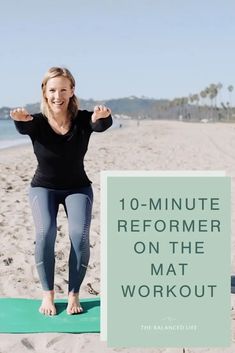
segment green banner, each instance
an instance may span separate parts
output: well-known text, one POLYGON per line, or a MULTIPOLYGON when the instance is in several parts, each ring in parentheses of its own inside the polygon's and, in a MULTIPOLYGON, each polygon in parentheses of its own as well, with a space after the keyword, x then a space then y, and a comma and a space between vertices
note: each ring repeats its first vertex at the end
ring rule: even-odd
POLYGON ((112 347, 222 347, 229 346, 231 341, 230 314, 230 275, 231 270, 230 247, 230 178, 223 176, 125 176, 106 175, 106 214, 107 288, 107 344, 112 347))

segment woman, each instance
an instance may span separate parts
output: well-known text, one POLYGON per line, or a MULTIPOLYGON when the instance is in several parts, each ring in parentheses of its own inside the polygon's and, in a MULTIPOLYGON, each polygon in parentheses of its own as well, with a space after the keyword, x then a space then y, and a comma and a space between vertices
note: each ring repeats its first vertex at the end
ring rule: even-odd
POLYGON ((63 204, 68 220, 71 246, 69 260, 69 280, 67 314, 78 314, 83 310, 79 302, 79 290, 87 269, 89 258, 89 233, 93 196, 91 183, 85 172, 83 162, 84 156, 87 150, 89 139, 92 131, 102 132, 112 125, 111 110, 104 106, 94 106, 94 113, 78 109, 78 101, 74 93, 75 87, 75 80, 67 68, 52 67, 47 72, 42 83, 42 100, 41 109, 42 113, 30 115, 26 110, 20 108, 12 110, 10 114, 15 123, 17 130, 22 134, 26 134, 30 136, 38 163, 37 168, 30 185, 29 196, 36 232, 35 260, 40 280, 43 290, 43 298, 39 311, 45 315, 56 315, 56 308, 54 302, 54 268, 55 264, 54 251, 56 236, 56 221, 59 204, 63 204))

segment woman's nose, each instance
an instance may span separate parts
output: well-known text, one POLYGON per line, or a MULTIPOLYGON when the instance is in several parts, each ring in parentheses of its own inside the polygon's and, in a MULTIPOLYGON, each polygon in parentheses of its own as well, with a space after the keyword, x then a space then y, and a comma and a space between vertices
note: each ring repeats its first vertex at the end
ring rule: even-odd
POLYGON ((55 91, 54 95, 55 93, 55 98, 60 98, 61 94, 60 96, 60 91, 55 91))

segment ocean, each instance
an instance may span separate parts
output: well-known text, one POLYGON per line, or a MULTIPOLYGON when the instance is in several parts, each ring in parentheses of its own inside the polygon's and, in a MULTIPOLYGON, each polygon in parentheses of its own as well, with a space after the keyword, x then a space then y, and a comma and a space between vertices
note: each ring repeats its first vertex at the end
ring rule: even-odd
MULTIPOLYGON (((26 144, 31 143, 30 139, 27 135, 23 135, 19 134, 15 127, 13 120, 1 120, 0 118, 0 149, 2 149, 14 146, 26 144)), ((118 122, 114 119, 112 128, 115 128, 120 127, 120 123, 118 122)))
POLYGON ((27 144, 31 142, 29 137, 19 134, 15 127, 14 122, 11 120, 0 120, 0 149, 2 149, 14 146, 25 144, 27 144))

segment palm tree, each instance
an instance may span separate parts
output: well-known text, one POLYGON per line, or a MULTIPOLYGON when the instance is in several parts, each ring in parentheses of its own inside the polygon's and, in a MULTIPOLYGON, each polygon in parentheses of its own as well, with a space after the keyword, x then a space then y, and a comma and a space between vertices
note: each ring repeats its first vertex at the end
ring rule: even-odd
POLYGON ((212 83, 211 85, 210 83, 209 89, 208 87, 209 92, 208 94, 209 98, 211 101, 211 119, 213 119, 213 112, 215 107, 216 109, 216 99, 218 92, 218 90, 217 85, 212 83), (213 103, 214 100, 214 105, 213 103))
MULTIPOLYGON (((220 92, 223 87, 223 85, 220 81, 219 83, 217 83, 216 87, 217 85, 217 94, 219 98, 220 101, 220 92)), ((217 101, 216 103, 216 108, 217 106, 217 101)))
POLYGON ((229 85, 228 87, 229 95, 230 96, 229 98, 230 104, 230 108, 232 105, 232 92, 234 88, 233 85, 229 85))
POLYGON ((174 106, 178 107, 178 110, 177 115, 179 120, 186 119, 184 118, 188 116, 187 112, 187 108, 186 106, 188 103, 188 97, 178 97, 180 98, 176 98, 171 102, 172 106, 174 106))
POLYGON ((200 115, 204 115, 202 113, 206 112, 207 108, 206 107, 206 102, 207 94, 206 90, 202 90, 199 95, 199 99, 201 98, 200 114, 200 115))
POLYGON ((210 84, 209 89, 209 97, 211 101, 211 107, 213 107, 213 99, 214 101, 214 107, 216 107, 216 98, 218 93, 218 89, 216 84, 210 84))
MULTIPOLYGON (((207 107, 207 99, 208 98, 210 94, 210 90, 209 87, 206 87, 203 92, 203 96, 205 104, 204 103, 205 107, 206 107, 207 107)), ((206 112, 207 110, 207 108, 206 108, 206 112)))
POLYGON ((233 85, 229 85, 228 87, 228 91, 231 92, 232 92, 234 88, 233 85))
MULTIPOLYGON (((204 102, 204 100, 207 96, 207 94, 206 90, 202 90, 200 93, 200 96, 202 99, 204 102)), ((205 106, 205 101, 204 104, 205 106)), ((203 104, 203 102, 201 103, 203 104)))
POLYGON ((187 109, 188 101, 189 101, 188 97, 183 97, 181 98, 182 114, 184 119, 189 119, 189 115, 187 109))
POLYGON ((229 93, 229 102, 228 106, 229 104, 229 110, 228 108, 229 112, 229 118, 233 117, 232 116, 232 92, 234 88, 233 85, 229 85, 227 89, 228 89, 229 93))

